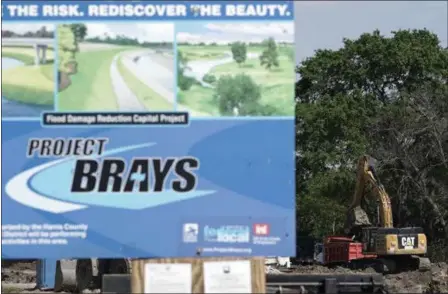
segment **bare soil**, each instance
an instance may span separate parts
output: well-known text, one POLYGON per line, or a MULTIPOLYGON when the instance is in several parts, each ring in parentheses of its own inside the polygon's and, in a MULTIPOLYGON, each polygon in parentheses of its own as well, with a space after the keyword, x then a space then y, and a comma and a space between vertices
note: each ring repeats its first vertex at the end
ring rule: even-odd
POLYGON ((389 293, 448 293, 448 263, 437 263, 432 265, 431 271, 423 272, 416 271, 390 275, 386 275, 386 285, 389 293))
MULTIPOLYGON (((431 270, 426 272, 414 271, 395 274, 385 275, 386 291, 389 293, 423 293, 427 294, 440 293, 448 293, 448 263, 436 263, 432 265, 431 270)), ((2 290, 7 290, 8 285, 21 284, 29 284, 36 283, 36 264, 33 260, 28 262, 3 262, 2 267, 2 290)), ((356 271, 341 267, 331 268, 319 265, 311 265, 307 266, 299 266, 293 273, 314 274, 334 274, 375 273, 374 269, 358 270, 356 271)))
MULTIPOLYGON (((389 293, 423 293, 427 294, 438 293, 448 293, 448 263, 436 263, 431 266, 431 270, 426 272, 416 271, 405 272, 397 274, 391 274, 385 275, 385 290, 389 293)), ((372 269, 358 270, 352 270, 342 267, 330 268, 319 265, 311 265, 309 266, 299 266, 295 271, 295 273, 311 274, 346 274, 363 273, 367 274, 376 272, 372 269)))
POLYGON ((1 278, 2 286, 4 283, 13 284, 21 284, 36 283, 36 261, 22 261, 18 262, 6 261, 2 261, 1 278))

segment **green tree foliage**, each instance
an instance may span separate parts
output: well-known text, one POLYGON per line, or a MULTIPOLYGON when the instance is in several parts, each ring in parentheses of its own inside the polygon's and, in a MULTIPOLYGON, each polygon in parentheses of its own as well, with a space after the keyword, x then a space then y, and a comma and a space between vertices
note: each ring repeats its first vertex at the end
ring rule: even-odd
MULTIPOLYGON (((299 224, 301 230, 320 237, 333 232, 333 228, 340 232, 343 226, 348 205, 352 197, 355 185, 356 163, 359 156, 366 153, 379 160, 379 175, 392 200, 395 226, 423 226, 431 244, 440 244, 440 250, 431 257, 440 259, 447 258, 448 219, 448 49, 440 47, 438 37, 426 30, 403 30, 392 33, 392 37, 383 37, 379 31, 364 34, 355 40, 344 40, 344 46, 338 50, 318 50, 314 56, 304 61, 297 69, 300 78, 296 85, 297 149, 297 169, 299 224)), ((430 250, 434 253, 437 249, 433 246, 430 250)), ((371 205, 375 206, 375 201, 371 201, 371 205)), ((375 216, 370 214, 372 222, 375 216)))
POLYGON ((247 47, 245 43, 243 42, 235 42, 231 44, 231 50, 234 61, 239 65, 240 65, 246 61, 247 57, 247 47))
POLYGON ((78 50, 78 44, 75 35, 69 25, 59 25, 57 29, 58 39, 58 51, 59 67, 59 71, 64 73, 68 73, 68 74, 72 73, 73 65, 76 64, 76 59, 75 57, 78 50))
POLYGON ((186 91, 190 89, 194 83, 196 81, 191 77, 185 76, 185 70, 187 67, 188 59, 183 55, 181 51, 178 50, 177 55, 177 73, 178 85, 181 90, 186 91))
POLYGON ((270 39, 265 40, 262 44, 265 48, 259 58, 260 60, 260 65, 266 67, 268 70, 274 67, 279 67, 279 55, 277 45, 274 39, 272 38, 268 38, 270 39))
POLYGON ((254 82, 250 76, 243 74, 239 74, 234 76, 228 75, 222 76, 218 81, 216 87, 216 93, 214 97, 219 107, 221 115, 238 115, 242 116, 251 115, 255 115, 259 113, 260 109, 259 101, 261 97, 261 88, 254 82))
POLYGON ((203 79, 204 82, 211 84, 215 83, 217 80, 216 76, 212 74, 206 74, 203 79))
POLYGON ((81 24, 69 24, 70 28, 74 34, 78 43, 83 41, 87 35, 87 27, 85 24, 79 23, 81 24))
POLYGON ((287 56, 289 61, 291 62, 295 62, 296 57, 295 56, 295 51, 293 47, 285 47, 287 48, 282 49, 286 51, 286 56, 287 56))

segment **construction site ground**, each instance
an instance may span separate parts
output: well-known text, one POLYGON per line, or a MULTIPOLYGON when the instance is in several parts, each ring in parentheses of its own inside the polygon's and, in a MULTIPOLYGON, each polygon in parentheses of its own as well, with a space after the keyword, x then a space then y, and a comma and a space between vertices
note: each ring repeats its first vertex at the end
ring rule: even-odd
MULTIPOLYGON (((413 271, 396 274, 385 275, 385 281, 386 285, 385 290, 389 293, 448 293, 448 263, 436 263, 431 265, 431 270, 426 272, 413 271)), ((38 290, 32 290, 36 283, 36 266, 35 262, 18 262, 16 263, 10 263, 2 267, 2 293, 8 293, 27 292, 38 293, 43 292, 38 290)), ((334 268, 330 268, 319 265, 311 265, 309 266, 299 266, 294 270, 294 274, 339 274, 374 273, 373 269, 361 270, 358 271, 340 267, 334 268)), ((87 290, 86 293, 100 293, 99 289, 87 290)), ((44 293, 53 293, 48 291, 44 293)))

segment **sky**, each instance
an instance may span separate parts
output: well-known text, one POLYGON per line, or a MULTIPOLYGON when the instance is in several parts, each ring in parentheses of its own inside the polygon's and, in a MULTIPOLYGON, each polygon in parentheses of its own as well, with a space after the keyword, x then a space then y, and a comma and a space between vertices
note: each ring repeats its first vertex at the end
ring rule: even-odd
POLYGON ((54 24, 44 23, 25 23, 21 24, 15 23, 6 23, 2 22, 1 27, 2 30, 8 30, 16 33, 21 34, 25 33, 29 31, 36 31, 42 27, 43 26, 45 26, 48 31, 54 31, 55 26, 54 24))
POLYGON ((104 37, 106 34, 113 38, 117 35, 124 35, 131 38, 135 38, 142 42, 174 42, 174 24, 170 23, 133 23, 121 24, 117 23, 113 24, 109 23, 87 23, 87 38, 94 37, 104 37))
POLYGON ((391 31, 402 29, 421 29, 426 28, 439 36, 442 46, 447 47, 448 31, 448 1, 302 1, 297 1, 295 5, 295 13, 296 23, 295 27, 296 53, 296 59, 298 63, 307 57, 311 57, 316 49, 337 49, 341 47, 343 38, 356 38, 366 32, 373 32, 376 28, 385 35, 390 35, 391 31))
POLYGON ((237 41, 256 42, 260 42, 267 38, 272 37, 277 41, 293 43, 294 39, 294 23, 292 22, 274 22, 270 23, 264 22, 250 22, 232 23, 228 22, 206 23, 201 22, 199 23, 185 23, 177 26, 177 40, 181 42, 200 43, 198 42, 211 43, 226 44, 237 41))
MULTIPOLYGON (((120 34, 139 39, 140 42, 148 41, 157 42, 174 42, 174 24, 170 23, 128 23, 124 24, 116 23, 86 23, 88 29, 88 33, 87 37, 104 37, 106 33, 111 37, 120 34)), ((46 26, 49 31, 54 30, 54 24, 38 23, 8 24, 2 23, 2 30, 10 30, 19 33, 24 33, 28 31, 35 31, 37 27, 46 26)))

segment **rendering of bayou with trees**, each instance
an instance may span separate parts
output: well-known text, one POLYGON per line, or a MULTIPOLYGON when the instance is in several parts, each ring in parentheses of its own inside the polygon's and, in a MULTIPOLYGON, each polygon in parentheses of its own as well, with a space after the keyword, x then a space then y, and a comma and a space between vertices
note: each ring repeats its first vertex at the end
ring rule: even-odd
MULTIPOLYGON (((58 65, 59 81, 58 110, 67 111, 122 111, 126 110, 143 111, 173 110, 175 95, 173 89, 175 83, 173 46, 173 42, 153 38, 150 33, 158 30, 158 25, 148 24, 109 24, 105 25, 76 23, 58 25, 59 61, 58 65), (146 40, 141 40, 142 36, 146 36, 146 40), (134 35, 125 34, 132 31, 134 35)), ((174 27, 170 24, 168 28, 174 27)))
POLYGON ((195 43, 178 41, 178 102, 181 107, 197 111, 202 115, 217 116, 292 116, 294 112, 294 90, 295 72, 294 43, 267 37, 260 41, 249 41, 237 40, 226 44, 211 42, 207 43, 203 42, 195 43))
POLYGON ((31 117, 40 116, 40 113, 45 110, 52 110, 54 102, 54 51, 53 47, 54 29, 53 25, 28 24, 22 26, 15 24, 6 24, 2 25, 2 98, 3 104, 2 115, 9 117, 21 117, 26 116, 31 117), (42 47, 37 51, 34 47, 35 43, 42 47))

